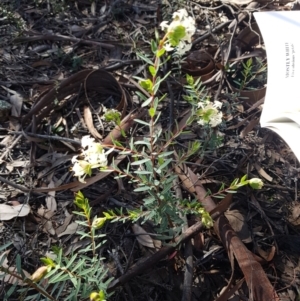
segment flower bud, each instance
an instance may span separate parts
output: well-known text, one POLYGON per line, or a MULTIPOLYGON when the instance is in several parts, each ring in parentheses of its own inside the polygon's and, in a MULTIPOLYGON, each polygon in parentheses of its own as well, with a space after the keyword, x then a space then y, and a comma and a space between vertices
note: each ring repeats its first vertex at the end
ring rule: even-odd
POLYGON ((46 275, 48 271, 48 267, 46 266, 42 266, 40 267, 32 274, 31 279, 34 282, 36 282, 40 280, 46 275))
POLYGON ((103 291, 102 290, 98 293, 96 292, 92 292, 90 295, 90 301, 105 301, 105 295, 103 291))
POLYGON ((100 299, 100 297, 98 293, 96 292, 92 292, 90 295, 90 301, 99 301, 100 299))
POLYGON ((99 229, 103 227, 106 221, 106 217, 100 217, 102 218, 98 218, 94 219, 93 224, 92 222, 92 227, 96 229, 99 229))
POLYGON ((253 178, 249 180, 248 181, 248 182, 251 187, 251 188, 256 189, 261 189, 263 186, 264 185, 262 180, 258 178, 253 178))

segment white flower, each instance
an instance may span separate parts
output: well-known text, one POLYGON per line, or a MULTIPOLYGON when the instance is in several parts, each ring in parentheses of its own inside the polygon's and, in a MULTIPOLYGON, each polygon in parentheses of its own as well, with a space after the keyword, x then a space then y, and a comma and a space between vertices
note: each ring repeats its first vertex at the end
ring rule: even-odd
POLYGON ((218 101, 214 101, 214 106, 215 108, 219 108, 219 110, 222 106, 222 102, 218 101))
POLYGON ((87 136, 83 136, 81 142, 82 147, 85 148, 92 145, 93 144, 95 139, 91 137, 88 134, 87 136))
POLYGON ((75 156, 74 158, 73 156, 72 163, 74 164, 72 170, 74 172, 74 176, 78 177, 78 180, 83 183, 85 183, 85 178, 88 173, 88 172, 90 165, 91 164, 83 160, 77 160, 77 156, 75 156))
POLYGON ((107 165, 107 160, 106 155, 103 148, 100 143, 95 143, 94 141, 94 143, 90 145, 87 149, 83 151, 83 154, 85 158, 85 160, 92 164, 94 167, 92 168, 94 168, 107 165))
POLYGON ((177 52, 179 55, 183 55, 183 54, 191 49, 192 45, 193 44, 188 44, 182 41, 178 44, 177 48, 177 52))
POLYGON ((169 39, 165 42, 164 47, 167 52, 172 50, 176 47, 177 54, 181 55, 190 50, 192 46, 191 44, 192 40, 192 36, 193 36, 196 30, 195 21, 192 17, 190 17, 185 9, 181 9, 173 13, 173 20, 169 25, 167 21, 161 22, 160 26, 162 30, 166 31, 169 39), (172 36, 176 30, 179 26, 184 27, 184 36, 180 38, 180 40, 177 45, 174 45, 174 40, 172 36), (170 39, 172 41, 170 44, 170 39))
POLYGON ((170 43, 165 43, 164 47, 165 49, 165 51, 169 52, 173 50, 175 48, 173 47, 172 47, 170 43))
POLYGON ((168 29, 169 25, 168 26, 168 21, 164 21, 160 23, 160 26, 163 31, 167 29, 168 29))
POLYGON ((210 102, 211 101, 208 101, 204 102, 199 102, 198 104, 198 108, 200 108, 197 112, 200 118, 197 122, 201 125, 209 124, 211 127, 215 127, 221 123, 222 121, 223 114, 218 109, 222 108, 222 103, 218 101, 214 101, 214 103, 210 102))
POLYGON ((86 175, 91 175, 93 169, 107 166, 107 155, 114 150, 112 149, 107 152, 104 151, 104 149, 100 143, 94 141, 95 139, 85 135, 82 139, 81 144, 84 149, 81 154, 72 158, 74 176, 78 177, 78 181, 85 183, 84 179, 85 179, 86 175), (79 155, 82 160, 78 159, 79 155))
POLYGON ((186 18, 187 16, 188 18, 188 14, 186 10, 187 9, 179 9, 178 11, 173 13, 173 20, 178 20, 180 21, 186 18))

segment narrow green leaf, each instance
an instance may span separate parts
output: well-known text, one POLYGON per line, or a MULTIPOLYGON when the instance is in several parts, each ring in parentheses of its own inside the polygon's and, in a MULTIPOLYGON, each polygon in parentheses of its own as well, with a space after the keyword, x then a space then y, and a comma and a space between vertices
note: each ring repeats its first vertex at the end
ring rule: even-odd
POLYGON ((148 125, 150 124, 142 120, 138 119, 134 119, 135 122, 142 124, 146 126, 150 126, 148 125))
POLYGON ((131 153, 131 151, 121 151, 120 150, 119 155, 130 155, 131 153))
POLYGON ((144 137, 144 140, 139 140, 134 143, 136 145, 144 145, 148 146, 151 145, 149 141, 147 139, 146 141, 144 137))
POLYGON ((70 279, 73 284, 73 285, 76 289, 77 285, 78 281, 77 281, 76 277, 70 275, 70 279))
POLYGON ((246 174, 241 178, 240 182, 242 183, 246 181, 247 179, 247 174, 246 174))
POLYGON ((79 263, 78 261, 74 267, 73 267, 71 271, 72 273, 79 269, 79 268, 85 264, 84 260, 79 260, 79 263))
POLYGON ((159 165, 159 169, 163 170, 166 166, 172 162, 173 160, 174 159, 171 158, 167 159, 160 167, 159 165))
POLYGON ((153 62, 143 54, 141 53, 136 53, 138 57, 139 57, 147 63, 147 64, 152 65, 153 65, 153 62))
POLYGON ((150 158, 144 158, 144 159, 136 161, 131 163, 131 166, 140 165, 146 162, 150 161, 150 158))
POLYGON ((143 94, 139 91, 136 91, 135 93, 141 100, 145 101, 149 98, 143 94))
POLYGON ((153 99, 154 98, 150 97, 144 102, 143 102, 141 106, 144 107, 149 105, 153 99))
POLYGON ((147 191, 151 190, 151 187, 147 186, 141 186, 143 187, 139 187, 135 189, 134 188, 134 192, 140 192, 147 191))
POLYGON ((174 154, 174 151, 167 151, 169 152, 164 152, 158 155, 158 158, 160 158, 168 156, 174 154))
POLYGON ((159 111, 155 120, 154 123, 155 124, 158 122, 161 115, 161 111, 159 111))
POLYGON ((76 253, 75 256, 74 254, 68 262, 67 261, 66 269, 69 269, 70 267, 77 258, 77 257, 76 253))
POLYGON ((136 174, 143 175, 152 174, 152 172, 144 170, 138 170, 133 172, 136 174))
POLYGON ((0 246, 0 252, 1 252, 7 248, 12 244, 12 242, 8 242, 10 243, 7 243, 3 245, 0 246))
POLYGON ((151 40, 151 49, 154 55, 156 53, 157 49, 157 45, 155 41, 153 40, 151 40))

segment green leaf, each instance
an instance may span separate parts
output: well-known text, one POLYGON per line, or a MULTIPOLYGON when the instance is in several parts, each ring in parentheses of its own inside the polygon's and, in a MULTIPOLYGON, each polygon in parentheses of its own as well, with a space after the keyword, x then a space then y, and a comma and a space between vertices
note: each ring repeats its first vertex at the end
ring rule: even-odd
MULTIPOLYGON (((54 283, 59 281, 63 281, 61 280, 59 280, 65 277, 66 275, 68 278, 68 274, 65 275, 65 273, 64 275, 65 271, 61 271, 55 275, 54 276, 49 278, 49 283, 54 283)), ((47 274, 46 276, 48 276, 47 274)))
POLYGON ((157 72, 155 68, 153 67, 155 66, 150 65, 149 67, 149 71, 152 76, 154 77, 155 76, 157 72))
POLYGON ((159 169, 163 170, 166 166, 172 162, 173 160, 174 159, 171 158, 167 159, 160 167, 159 165, 159 169))
POLYGON ((120 150, 119 155, 130 155, 131 153, 131 151, 127 150, 129 151, 121 151, 120 150))
POLYGON ((133 143, 136 145, 143 145, 150 146, 151 145, 149 141, 148 139, 147 141, 144 137, 144 140, 140 140, 133 143))
POLYGON ((148 99, 147 96, 146 96, 142 93, 140 91, 136 91, 135 93, 141 100, 146 101, 148 99))
POLYGON ((150 161, 150 158, 144 158, 144 159, 136 161, 131 163, 132 166, 136 165, 140 165, 146 162, 150 161))
POLYGON ((247 179, 247 174, 243 176, 240 181, 242 183, 246 181, 247 179))
POLYGON ((155 41, 153 40, 151 40, 151 49, 154 55, 156 53, 157 49, 157 45, 155 41))
POLYGON ((151 108, 148 110, 149 114, 149 115, 152 119, 155 115, 155 108, 151 107, 153 108, 151 108))
POLYGON ((194 80, 193 76, 192 76, 188 74, 186 74, 186 79, 189 86, 193 86, 194 82, 194 80))
POLYGON ((185 27, 181 25, 178 25, 169 35, 169 41, 172 46, 176 47, 184 36, 185 38, 186 32, 185 27))
POLYGON ((77 254, 73 255, 69 261, 66 266, 67 269, 71 268, 70 267, 77 258, 77 255, 75 255, 77 254))
POLYGON ((150 126, 148 125, 150 124, 142 120, 138 119, 134 119, 134 121, 140 124, 142 124, 146 126, 150 126))
POLYGON ((168 156, 174 154, 174 151, 167 151, 169 152, 164 152, 158 155, 158 158, 160 158, 168 156))
POLYGON ((134 188, 134 192, 142 192, 151 190, 151 187, 147 186, 142 186, 140 187, 139 187, 135 189, 134 188))
POLYGON ((239 180, 237 177, 236 179, 234 179, 230 186, 231 187, 232 186, 236 186, 238 184, 239 180))
POLYGON ((135 175, 136 174, 144 175, 151 174, 153 173, 151 171, 139 170, 138 171, 134 171, 135 175))
POLYGON ((137 53, 138 58, 139 57, 147 63, 147 64, 152 65, 153 65, 153 62, 143 54, 141 53, 137 53))
POLYGON ((12 243, 13 242, 8 242, 10 243, 7 243, 3 245, 0 246, 0 252, 4 250, 9 247, 12 243))
POLYGON ((74 287, 76 288, 78 283, 77 279, 75 278, 77 277, 72 276, 74 277, 70 277, 71 282, 72 282, 74 287))
POLYGON ((156 55, 159 59, 165 52, 165 48, 162 48, 156 52, 156 55))
POLYGON ((71 271, 73 273, 77 270, 86 263, 85 262, 84 260, 80 260, 73 268, 71 271))
POLYGON ((145 79, 143 80, 142 80, 139 82, 140 86, 146 90, 148 92, 152 92, 153 88, 153 84, 151 80, 149 79, 145 79))
POLYGON ((171 73, 171 71, 167 72, 165 76, 162 78, 158 77, 153 88, 153 92, 155 95, 161 83, 166 80, 166 79, 171 73))
POLYGON ((145 102, 143 102, 141 106, 144 107, 149 105, 153 99, 153 97, 149 97, 145 102))

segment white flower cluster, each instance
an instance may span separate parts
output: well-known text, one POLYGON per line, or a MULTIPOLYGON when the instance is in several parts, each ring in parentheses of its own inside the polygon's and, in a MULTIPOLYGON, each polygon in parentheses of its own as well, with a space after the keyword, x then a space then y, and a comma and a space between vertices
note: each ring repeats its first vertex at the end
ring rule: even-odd
POLYGON ((211 126, 211 127, 215 127, 221 123, 223 115, 221 111, 218 110, 222 107, 222 103, 218 101, 214 101, 214 103, 210 102, 211 101, 208 101, 204 102, 199 102, 198 105, 199 111, 198 109, 198 114, 200 118, 197 122, 201 125, 207 124, 211 126))
MULTIPOLYGON (((177 45, 176 46, 176 50, 179 55, 183 55, 186 52, 190 50, 192 46, 191 41, 192 43, 192 37, 194 34, 196 30, 195 21, 192 17, 188 16, 186 9, 181 9, 173 13, 173 20, 169 25, 167 21, 165 21, 161 22, 160 26, 162 30, 167 31, 168 35, 172 35, 177 27, 180 26, 184 27, 185 31, 185 35, 180 40, 179 44, 177 45)), ((174 49, 174 45, 172 45, 168 40, 164 45, 165 50, 167 51, 171 51, 174 49)))
POLYGON ((85 183, 85 179, 86 175, 91 175, 92 169, 107 166, 107 154, 112 151, 105 152, 101 144, 93 141, 96 139, 87 136, 83 136, 81 142, 82 148, 84 149, 81 154, 73 157, 72 159, 74 176, 76 176, 80 182, 85 183), (84 159, 78 159, 78 157, 82 157, 84 159))

